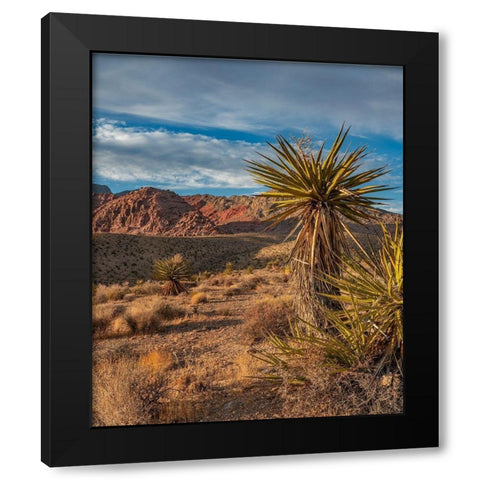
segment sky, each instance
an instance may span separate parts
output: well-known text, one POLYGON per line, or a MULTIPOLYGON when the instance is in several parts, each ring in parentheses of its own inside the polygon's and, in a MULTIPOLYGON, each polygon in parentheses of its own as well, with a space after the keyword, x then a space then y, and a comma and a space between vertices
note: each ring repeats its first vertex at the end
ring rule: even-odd
POLYGON ((268 61, 109 54, 94 54, 92 62, 92 105, 93 109, 92 182, 107 185, 115 192, 149 186, 172 190, 179 194, 210 193, 215 195, 254 194, 263 190, 245 170, 245 159, 259 158, 258 153, 270 154, 271 150, 265 142, 275 143, 275 136, 296 137, 306 134, 312 137, 315 147, 325 141, 327 150, 343 122, 352 128, 346 142, 351 149, 366 144, 369 153, 363 161, 363 169, 385 166, 391 171, 382 178, 382 183, 395 188, 383 195, 387 198, 382 208, 402 213, 403 201, 403 72, 402 67, 268 61))

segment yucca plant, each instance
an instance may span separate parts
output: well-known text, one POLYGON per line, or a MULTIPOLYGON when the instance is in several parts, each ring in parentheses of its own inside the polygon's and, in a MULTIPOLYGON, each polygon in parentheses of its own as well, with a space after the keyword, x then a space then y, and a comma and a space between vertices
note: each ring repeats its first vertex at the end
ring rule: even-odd
POLYGON ((384 185, 371 185, 374 180, 386 173, 385 167, 361 171, 362 161, 366 155, 366 146, 343 152, 341 150, 349 131, 342 126, 329 151, 325 150, 325 141, 316 153, 312 152, 309 143, 297 142, 294 146, 281 136, 276 137, 277 145, 269 143, 273 156, 259 154, 263 159, 247 160, 247 170, 257 183, 270 189, 259 195, 274 199, 270 228, 287 219, 295 217, 299 220, 290 235, 298 232, 289 260, 297 289, 296 308, 300 317, 311 323, 318 323, 320 319, 319 302, 331 308, 337 304, 334 299, 321 294, 336 294, 336 288, 324 280, 323 275, 339 276, 341 264, 339 258, 348 246, 344 218, 359 223, 370 216, 373 208, 381 199, 374 194, 390 189, 384 185))
POLYGON ((343 273, 342 277, 326 276, 325 280, 341 292, 334 298, 341 302, 344 310, 349 311, 353 309, 359 312, 357 315, 368 318, 370 323, 375 327, 375 348, 383 363, 389 363, 394 358, 399 364, 403 356, 403 229, 397 222, 392 233, 384 224, 380 224, 381 234, 378 239, 379 247, 377 251, 371 245, 368 252, 358 242, 356 256, 344 256, 341 260, 343 273))
POLYGON ((152 279, 164 282, 163 291, 165 295, 177 295, 182 292, 186 291, 186 288, 182 282, 182 280, 187 279, 190 274, 190 269, 188 264, 180 254, 175 254, 173 257, 159 260, 155 263, 153 268, 152 279))
POLYGON ((341 308, 331 309, 321 306, 322 315, 326 322, 328 328, 321 328, 317 325, 298 318, 291 320, 289 336, 283 337, 270 333, 267 338, 273 348, 256 354, 256 356, 274 369, 264 377, 273 380, 287 379, 290 383, 306 382, 305 367, 305 359, 314 351, 320 354, 322 366, 334 372, 361 367, 365 367, 379 371, 393 367, 402 373, 403 342, 403 228, 397 223, 392 234, 382 223, 378 250, 368 252, 358 243, 358 253, 354 256, 344 256, 341 260, 344 274, 340 277, 329 276, 325 281, 335 287, 339 292, 334 299, 340 303, 341 308))
POLYGON ((272 348, 257 352, 253 355, 273 368, 270 372, 261 377, 273 381, 286 381, 291 384, 302 384, 309 381, 308 369, 321 367, 331 373, 338 373, 352 368, 366 367, 372 364, 375 347, 376 329, 368 317, 357 308, 353 298, 352 303, 355 307, 350 310, 322 308, 324 317, 328 323, 328 329, 316 325, 297 318, 290 321, 290 331, 287 336, 282 337, 274 333, 269 333, 266 337, 272 348), (316 365, 310 365, 314 356, 316 365))

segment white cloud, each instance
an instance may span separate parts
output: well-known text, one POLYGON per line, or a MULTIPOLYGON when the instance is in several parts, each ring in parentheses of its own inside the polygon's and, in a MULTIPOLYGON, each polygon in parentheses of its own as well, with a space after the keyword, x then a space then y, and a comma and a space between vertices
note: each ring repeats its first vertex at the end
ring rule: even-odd
POLYGON ((178 190, 196 188, 235 188, 240 189, 259 188, 245 171, 243 159, 257 157, 256 151, 265 151, 265 145, 241 141, 216 139, 208 136, 188 133, 176 133, 162 129, 149 130, 135 127, 125 127, 117 123, 101 120, 96 125, 93 140, 93 176, 120 182, 135 182, 178 190))
MULTIPOLYGON (((251 189, 258 190, 259 186, 245 170, 244 159, 258 158, 257 152, 269 153, 269 149, 265 144, 234 140, 219 139, 199 134, 173 132, 165 129, 150 129, 127 126, 121 122, 116 122, 100 119, 95 125, 93 140, 93 176, 107 181, 148 185, 171 189, 175 191, 202 189, 251 189)), ((365 158, 362 169, 375 168, 393 163, 387 155, 372 155, 365 158)), ((392 186, 401 186, 402 176, 394 173, 383 176, 380 182, 392 186)))
POLYGON ((93 103, 95 107, 115 112, 151 117, 160 121, 200 127, 222 128, 270 135, 286 128, 301 130, 307 128, 319 134, 326 129, 337 129, 343 121, 355 128, 351 133, 360 136, 382 134, 398 140, 402 139, 403 89, 403 77, 401 67, 321 64, 309 63, 189 58, 173 57, 95 54, 93 61, 93 103))

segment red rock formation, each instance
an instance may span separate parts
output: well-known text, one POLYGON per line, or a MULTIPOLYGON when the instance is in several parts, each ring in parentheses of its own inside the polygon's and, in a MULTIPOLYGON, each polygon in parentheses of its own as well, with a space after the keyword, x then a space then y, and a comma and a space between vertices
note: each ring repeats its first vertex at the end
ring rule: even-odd
POLYGON ((147 187, 139 189, 118 197, 107 194, 94 194, 92 226, 93 232, 102 232, 178 236, 189 236, 210 235, 218 233, 214 223, 174 192, 147 187))
MULTIPOLYGON (((93 232, 102 232, 159 235, 170 236, 188 236, 260 232, 264 232, 270 224, 267 220, 271 214, 272 200, 262 197, 241 195, 228 197, 202 194, 181 197, 174 192, 147 187, 121 194, 94 193, 92 198, 93 232)), ((402 216, 377 209, 373 214, 374 220, 367 220, 361 225, 347 221, 352 231, 360 232, 368 230, 368 225, 380 221, 386 224, 393 224, 396 220, 402 221, 402 216)), ((296 223, 296 219, 289 219, 269 230, 274 233, 285 234, 289 233, 296 223)))

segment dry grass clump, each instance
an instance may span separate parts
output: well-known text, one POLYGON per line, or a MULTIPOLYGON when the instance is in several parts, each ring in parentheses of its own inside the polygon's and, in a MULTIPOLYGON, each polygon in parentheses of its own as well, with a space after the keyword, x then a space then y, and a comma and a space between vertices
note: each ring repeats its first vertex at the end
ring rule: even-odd
POLYGON ((255 290, 259 284, 260 284, 265 280, 261 277, 259 277, 251 276, 251 277, 242 282, 241 285, 242 290, 247 291, 255 290))
POLYGON ((134 333, 154 333, 162 330, 165 322, 176 318, 184 316, 186 312, 183 308, 171 305, 164 300, 157 296, 146 299, 145 298, 131 303, 128 308, 125 315, 127 321, 134 333))
POLYGON ((174 366, 174 359, 173 355, 169 352, 165 350, 158 350, 158 349, 150 352, 141 356, 138 360, 138 365, 144 370, 148 372, 153 375, 162 374, 170 369, 174 366))
POLYGON ((134 293, 128 293, 123 297, 123 301, 128 302, 130 302, 138 298, 138 297, 139 296, 134 293))
POLYGON ((151 416, 145 406, 137 387, 144 374, 135 361, 129 358, 122 358, 118 360, 108 360, 95 363, 93 369, 92 421, 94 426, 139 425, 151 422, 151 416))
POLYGON ((208 282, 207 280, 208 285, 213 286, 229 286, 233 285, 234 281, 230 276, 228 276, 220 274, 221 275, 215 275, 209 278, 208 282))
POLYGON ((137 333, 155 333, 163 330, 165 322, 184 316, 186 313, 185 309, 170 304, 157 295, 152 297, 136 298, 128 304, 109 303, 101 304, 94 304, 92 311, 92 323, 93 333, 96 338, 104 338, 111 337, 126 336, 137 333))
POLYGON ((97 336, 102 334, 106 331, 113 320, 122 315, 126 308, 123 305, 107 303, 103 303, 101 304, 94 304, 92 308, 92 324, 93 334, 97 336))
POLYGON ((263 337, 268 332, 272 332, 278 334, 284 333, 288 328, 290 319, 294 316, 291 298, 287 296, 282 296, 275 298, 267 298, 256 303, 245 312, 244 334, 251 340, 256 340, 263 337))
POLYGON ((207 270, 204 271, 199 273, 198 274, 196 279, 199 280, 205 280, 210 278, 213 274, 213 273, 207 270))
POLYGON ((94 304, 105 303, 109 301, 115 301, 122 300, 125 295, 129 292, 128 284, 123 284, 121 285, 117 284, 107 285, 99 284, 93 286, 93 292, 92 303, 94 304))
POLYGON ((159 349, 141 355, 138 359, 128 357, 112 358, 95 363, 93 367, 93 426, 137 425, 155 423, 167 423, 170 419, 161 417, 163 406, 161 402, 165 394, 165 373, 173 368, 175 364, 173 356, 165 350, 159 349))
POLYGON ((108 336, 127 336, 132 334, 133 332, 132 328, 126 320, 126 319, 122 317, 118 317, 110 324, 107 333, 111 335, 108 336))
POLYGON ((202 303, 207 303, 208 301, 208 296, 203 292, 196 292, 198 293, 194 293, 191 297, 191 304, 194 305, 202 303))
POLYGON ((379 376, 369 370, 355 369, 333 374, 329 371, 322 370, 316 362, 311 364, 312 368, 308 375, 308 383, 302 386, 292 386, 285 383, 283 391, 284 410, 295 417, 310 417, 399 414, 403 413, 403 382, 398 372, 379 376))
POLYGON ((207 411, 203 402, 197 401, 178 399, 170 399, 159 402, 158 406, 159 410, 158 415, 159 415, 160 423, 190 423, 199 421, 203 417, 204 417, 207 411))
POLYGON ((163 293, 163 286, 161 282, 153 281, 147 280, 149 281, 137 281, 136 285, 130 288, 130 292, 131 292, 137 295, 157 295, 163 293))
POLYGON ((233 273, 234 269, 233 263, 231 262, 227 262, 225 266, 224 272, 222 272, 226 275, 229 275, 233 273))
POLYGON ((257 378, 259 369, 262 367, 263 363, 252 355, 249 351, 246 350, 241 353, 235 358, 235 364, 238 370, 238 381, 241 382, 252 383, 258 380, 257 378))
POLYGON ((239 285, 232 285, 234 286, 230 286, 225 292, 224 295, 227 297, 231 297, 239 295, 243 293, 243 290, 241 286, 239 285))

